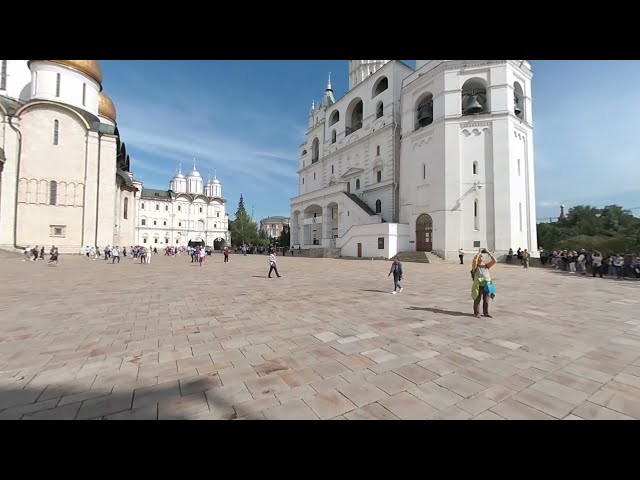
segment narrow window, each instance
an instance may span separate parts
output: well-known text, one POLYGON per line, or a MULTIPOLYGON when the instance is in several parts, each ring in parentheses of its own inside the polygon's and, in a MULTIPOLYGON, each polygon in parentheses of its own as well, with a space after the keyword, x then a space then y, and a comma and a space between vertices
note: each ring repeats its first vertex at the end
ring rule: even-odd
POLYGON ((6 90, 7 85, 7 60, 2 60, 0 72, 0 90, 6 90))
POLYGON ((314 181, 316 178, 316 174, 314 171, 313 176, 314 181))
POLYGON ((178 224, 178 225, 180 228, 182 224, 181 220, 178 224))
POLYGON ((216 216, 219 217, 220 216, 220 212, 216 212, 216 216))
POLYGON ((125 220, 128 219, 128 198, 125 198, 124 201, 124 218, 125 220))
POLYGON ((166 226, 167 224, 166 220, 163 221, 163 226, 166 226))
POLYGON ((359 190, 360 188, 360 181, 358 178, 356 181, 356 190, 359 190))
POLYGON ((521 172, 520 159, 518 159, 517 162, 517 168, 518 176, 521 176, 521 172))
POLYGON ((58 145, 59 143, 59 122, 58 120, 54 120, 54 126, 53 139, 53 143, 54 145, 58 145))
POLYGON ((155 226, 157 225, 157 221, 155 219, 153 222, 154 227, 155 226))
POLYGON ((56 205, 57 203, 57 182, 55 181, 50 181, 50 193, 49 204, 52 205, 56 205))
POLYGON ((334 171, 334 165, 332 165, 331 168, 331 172, 333 175, 334 171))
POLYGON ((378 144, 377 149, 377 156, 380 156, 380 147, 378 144))
POLYGON ((86 104, 86 84, 83 84, 82 97, 82 105, 85 106, 86 104))
POLYGON ((423 164, 423 168, 422 171, 423 169, 422 175, 423 173, 423 180, 426 180, 426 164, 423 164))
POLYGON ((156 205, 156 211, 159 211, 159 205, 156 205))
POLYGON ((377 182, 380 183, 381 181, 382 173, 381 171, 377 171, 377 182))
POLYGON ((178 210, 180 213, 181 209, 181 207, 179 204, 178 206, 178 210))
POLYGON ((57 73, 56 76, 56 97, 59 97, 60 95, 61 77, 60 73, 57 73))
POLYGON ((480 227, 479 216, 479 204, 477 199, 475 200, 474 201, 474 228, 476 231, 480 230, 479 225, 480 227))
POLYGON ((141 224, 142 226, 146 226, 146 219, 142 218, 144 219, 141 219, 141 224))
POLYGON ((519 225, 520 231, 521 233, 523 229, 522 214, 522 203, 519 203, 519 225))
POLYGON ((377 199, 379 200, 376 200, 376 208, 375 212, 377 213, 381 213, 381 200, 377 199))
POLYGON ((203 209, 201 206, 199 209, 199 213, 202 213, 203 209))
POLYGON ((165 211, 168 211, 169 210, 168 205, 165 205, 165 211))

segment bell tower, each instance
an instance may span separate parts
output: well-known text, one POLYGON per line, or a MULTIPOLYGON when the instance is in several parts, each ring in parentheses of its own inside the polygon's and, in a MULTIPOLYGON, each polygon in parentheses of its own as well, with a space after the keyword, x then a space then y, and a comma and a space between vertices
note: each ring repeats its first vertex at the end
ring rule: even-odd
POLYGON ((387 63, 390 60, 349 60, 349 90, 351 90, 370 75, 374 73, 387 63))

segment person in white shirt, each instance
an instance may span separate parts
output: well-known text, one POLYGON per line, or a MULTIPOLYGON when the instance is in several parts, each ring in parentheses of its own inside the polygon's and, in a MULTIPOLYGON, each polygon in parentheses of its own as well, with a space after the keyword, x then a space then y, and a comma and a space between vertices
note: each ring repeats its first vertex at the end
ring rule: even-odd
POLYGON ((271 274, 274 270, 276 274, 279 279, 280 276, 278 272, 276 261, 276 255, 272 252, 269 256, 269 261, 270 269, 268 275, 269 278, 271 278, 271 274))
POLYGON ((620 254, 619 254, 614 258, 613 262, 613 266, 615 267, 616 274, 618 279, 622 279, 623 278, 624 268, 624 257, 620 254))
POLYGON ((463 260, 465 253, 463 249, 461 247, 458 252, 459 257, 460 261, 460 264, 463 264, 463 260))
POLYGON ((595 279, 597 273, 601 277, 599 278, 603 278, 602 267, 602 263, 603 259, 601 253, 597 251, 594 251, 592 255, 592 275, 595 279))
POLYGON ((116 246, 111 249, 112 263, 112 264, 116 262, 120 263, 120 254, 119 247, 116 246))

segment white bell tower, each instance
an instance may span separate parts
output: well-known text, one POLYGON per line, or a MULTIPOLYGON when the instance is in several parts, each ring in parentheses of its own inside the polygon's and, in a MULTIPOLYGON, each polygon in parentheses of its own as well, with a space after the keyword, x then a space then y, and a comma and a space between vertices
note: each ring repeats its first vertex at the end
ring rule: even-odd
POLYGON ((351 90, 370 75, 374 73, 387 63, 390 60, 349 60, 349 90, 351 90))

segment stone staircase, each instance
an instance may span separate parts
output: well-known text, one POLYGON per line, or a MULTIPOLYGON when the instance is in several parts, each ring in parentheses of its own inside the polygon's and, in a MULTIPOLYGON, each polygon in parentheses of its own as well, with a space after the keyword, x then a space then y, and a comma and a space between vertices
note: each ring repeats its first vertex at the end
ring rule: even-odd
POLYGON ((324 247, 322 248, 307 249, 295 250, 294 253, 294 257, 317 258, 341 258, 341 249, 337 248, 332 248, 324 247))
POLYGON ((427 253, 427 252, 407 251, 405 252, 400 252, 399 255, 402 262, 421 263, 432 263, 432 262, 427 253))

